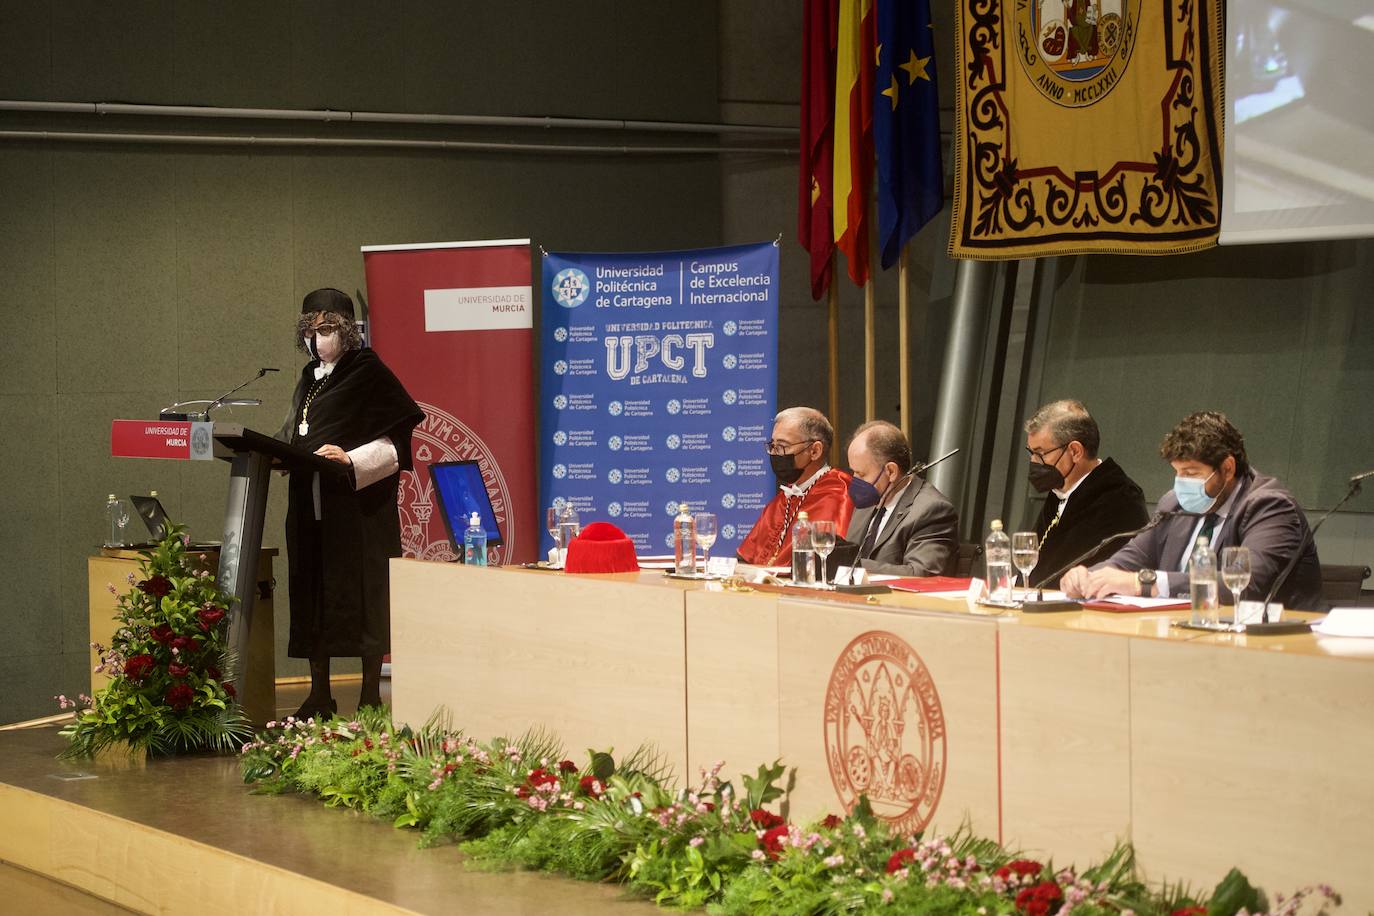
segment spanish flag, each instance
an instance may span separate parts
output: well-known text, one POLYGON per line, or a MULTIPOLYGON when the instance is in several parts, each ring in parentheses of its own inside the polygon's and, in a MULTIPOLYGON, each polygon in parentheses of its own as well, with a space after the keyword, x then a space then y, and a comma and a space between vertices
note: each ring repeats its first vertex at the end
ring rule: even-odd
POLYGON ((873 85, 875 54, 875 29, 873 0, 839 0, 837 41, 834 134, 833 189, 835 205, 833 237, 837 247, 847 255, 849 277, 859 286, 868 280, 868 206, 873 167, 873 85))

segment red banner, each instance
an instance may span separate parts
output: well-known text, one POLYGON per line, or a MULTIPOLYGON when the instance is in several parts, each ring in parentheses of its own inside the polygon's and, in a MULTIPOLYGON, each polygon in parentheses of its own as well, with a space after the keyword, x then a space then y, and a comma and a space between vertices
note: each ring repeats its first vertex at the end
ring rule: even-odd
POLYGON ((213 457, 211 435, 213 424, 208 422, 131 420, 116 419, 111 422, 111 455, 115 457, 187 460, 208 460, 213 457))
POLYGON ((538 538, 534 456, 533 356, 531 265, 528 239, 363 247, 371 343, 427 415, 413 436, 414 470, 402 473, 399 498, 404 556, 440 560, 455 559, 428 470, 432 463, 477 460, 504 542, 490 549, 491 563, 527 562, 536 558, 538 538))

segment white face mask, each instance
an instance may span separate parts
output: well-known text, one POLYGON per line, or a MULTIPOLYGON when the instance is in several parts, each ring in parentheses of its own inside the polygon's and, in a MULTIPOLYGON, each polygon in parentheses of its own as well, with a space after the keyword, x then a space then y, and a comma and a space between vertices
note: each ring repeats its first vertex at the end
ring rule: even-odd
POLYGON ((340 336, 336 333, 323 333, 317 332, 314 337, 314 352, 323 363, 333 363, 338 359, 342 351, 340 336))

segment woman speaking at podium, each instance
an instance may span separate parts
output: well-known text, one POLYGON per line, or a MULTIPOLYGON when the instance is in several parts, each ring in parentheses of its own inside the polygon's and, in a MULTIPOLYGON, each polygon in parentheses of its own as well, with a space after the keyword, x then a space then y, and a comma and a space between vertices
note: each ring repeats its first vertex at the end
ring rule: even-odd
POLYGON ((316 473, 291 474, 286 524, 291 608, 288 656, 309 659, 312 689, 295 716, 301 718, 336 712, 329 681, 331 656, 361 657, 363 676, 359 705, 380 706, 380 675, 383 657, 389 650, 389 559, 401 555, 397 498, 399 471, 411 468, 411 433, 424 414, 373 350, 362 346, 351 298, 339 290, 325 287, 305 296, 297 329, 297 346, 311 357, 295 389, 291 413, 278 437, 349 467, 347 476, 326 477, 316 473))

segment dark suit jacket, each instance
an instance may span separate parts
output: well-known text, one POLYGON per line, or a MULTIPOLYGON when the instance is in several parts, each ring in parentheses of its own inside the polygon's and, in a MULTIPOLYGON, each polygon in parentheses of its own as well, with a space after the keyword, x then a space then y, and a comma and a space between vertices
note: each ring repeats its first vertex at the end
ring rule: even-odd
MULTIPOLYGON (((1052 492, 1048 493, 1034 529, 1043 539, 1037 564, 1029 578, 1030 583, 1051 588, 1058 588, 1058 579, 1041 582, 1113 534, 1143 527, 1149 519, 1141 488, 1110 458, 1105 458, 1073 491, 1057 524, 1050 530, 1061 500, 1052 492)), ((1089 565, 1105 560, 1125 543, 1123 538, 1108 544, 1081 562, 1089 565)))
MULTIPOLYGON (((913 477, 899 498, 876 541, 869 558, 860 558, 859 565, 871 572, 904 576, 932 576, 952 573, 957 559, 958 543, 958 518, 956 509, 939 490, 921 477, 913 477)), ((860 545, 877 506, 854 511, 845 539, 860 545)))
MULTIPOLYGON (((1248 598, 1261 600, 1308 534, 1308 523, 1293 497, 1276 479, 1252 470, 1242 481, 1227 521, 1212 545, 1219 555, 1226 546, 1245 545, 1251 550, 1252 579, 1244 594, 1248 598)), ((1183 517, 1170 519, 1134 538, 1102 565, 1128 570, 1157 569, 1172 573, 1178 569, 1185 550, 1191 551, 1190 539, 1198 519, 1183 517)), ((1322 595, 1320 567, 1315 545, 1309 543, 1293 572, 1275 597, 1288 608, 1323 611, 1326 607, 1322 595)), ((1162 512, 1180 508, 1172 490, 1160 499, 1157 509, 1162 512)), ((1222 603, 1234 602, 1228 590, 1218 583, 1222 603)), ((1171 575, 1171 590, 1178 595, 1180 590, 1172 585, 1180 575, 1171 575)))

